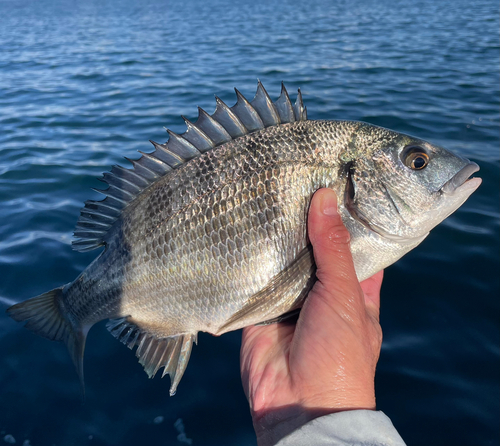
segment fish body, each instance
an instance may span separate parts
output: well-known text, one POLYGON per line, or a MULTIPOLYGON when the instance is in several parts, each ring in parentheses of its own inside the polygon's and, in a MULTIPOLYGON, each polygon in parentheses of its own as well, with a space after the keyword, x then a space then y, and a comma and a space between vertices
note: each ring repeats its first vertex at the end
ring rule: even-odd
POLYGON ((315 266, 306 226, 308 207, 314 191, 326 186, 334 190, 339 198, 339 211, 351 236, 351 248, 358 278, 362 280, 391 264, 420 243, 432 228, 460 206, 479 185, 479 178, 467 180, 478 166, 441 148, 412 137, 357 121, 307 121, 300 94, 294 108, 283 86, 281 97, 272 104, 261 83, 251 104, 238 91, 238 103, 230 109, 218 99, 216 111, 210 116, 201 110, 196 124, 187 121, 188 130, 183 136, 171 133, 167 145, 155 144, 156 151, 134 162, 133 171, 117 167, 103 176, 108 185, 106 200, 86 203, 77 226, 75 248, 83 251, 105 245, 104 251, 73 282, 8 309, 11 316, 42 336, 66 342, 81 378, 85 337, 92 324, 107 318, 110 332, 131 348, 137 346, 137 356, 151 377, 163 366, 172 379, 171 394, 175 393, 199 330, 217 335, 250 325, 273 320, 300 307, 315 280, 315 266))

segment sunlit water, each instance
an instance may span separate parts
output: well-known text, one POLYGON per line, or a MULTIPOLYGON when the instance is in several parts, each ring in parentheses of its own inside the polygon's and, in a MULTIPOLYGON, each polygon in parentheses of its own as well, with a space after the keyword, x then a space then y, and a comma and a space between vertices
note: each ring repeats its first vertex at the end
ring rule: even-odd
MULTIPOLYGON (((499 76, 498 1, 370 1, 246 2, 92 1, 0 1, 0 309, 72 280, 96 255, 71 251, 71 234, 84 200, 100 197, 89 188, 102 186, 95 177, 139 151, 152 149, 147 140, 166 141, 163 126, 183 132, 181 113, 195 119, 197 104, 212 112, 215 93, 229 104, 234 103, 233 86, 252 98, 259 77, 275 99, 283 80, 291 93, 301 86, 311 119, 357 119, 409 133, 447 147, 479 163, 484 184, 458 212, 434 230, 421 246, 387 270, 382 300, 382 322, 385 338, 377 376, 378 407, 389 415, 409 445, 494 445, 498 440, 499 394, 499 192, 499 76)), ((34 445, 156 445, 187 444, 189 438, 193 445, 255 445, 249 412, 239 379, 239 331, 217 338, 202 334, 175 398, 168 397, 168 379, 148 380, 133 354, 98 325, 90 332, 86 353, 87 400, 82 407, 76 376, 64 347, 35 336, 5 316, 0 317, 0 442, 34 445)))

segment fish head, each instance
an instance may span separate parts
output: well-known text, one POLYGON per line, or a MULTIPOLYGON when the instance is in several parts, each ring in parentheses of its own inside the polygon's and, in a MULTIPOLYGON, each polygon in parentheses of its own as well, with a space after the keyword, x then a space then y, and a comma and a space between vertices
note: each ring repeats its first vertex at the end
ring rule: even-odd
POLYGON ((413 137, 370 125, 362 125, 352 143, 354 148, 346 165, 346 183, 344 201, 346 208, 353 218, 383 238, 403 243, 425 238, 429 231, 461 206, 481 183, 481 178, 469 178, 480 169, 478 165, 443 148, 413 137))

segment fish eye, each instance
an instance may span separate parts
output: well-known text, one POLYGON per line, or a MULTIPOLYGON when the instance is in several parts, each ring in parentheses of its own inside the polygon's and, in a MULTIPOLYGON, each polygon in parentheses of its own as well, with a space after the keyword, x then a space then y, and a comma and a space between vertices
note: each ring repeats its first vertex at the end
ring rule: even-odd
POLYGON ((413 170, 420 170, 424 168, 428 165, 430 159, 428 155, 423 148, 415 146, 407 148, 404 152, 403 157, 403 161, 405 165, 413 170))

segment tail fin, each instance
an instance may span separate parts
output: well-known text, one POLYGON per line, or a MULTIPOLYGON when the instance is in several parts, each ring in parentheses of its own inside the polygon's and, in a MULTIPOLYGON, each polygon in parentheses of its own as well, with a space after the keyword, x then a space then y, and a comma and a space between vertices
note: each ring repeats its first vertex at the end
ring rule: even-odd
POLYGON ((88 328, 78 327, 70 321, 66 314, 61 298, 63 294, 63 287, 59 287, 41 295, 30 299, 12 306, 7 309, 7 314, 15 320, 19 322, 26 322, 25 327, 37 334, 50 340, 61 341, 65 342, 76 368, 82 388, 82 396, 84 393, 83 355, 88 328))

